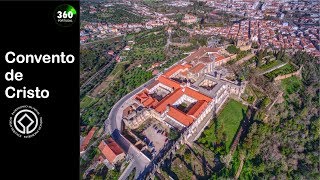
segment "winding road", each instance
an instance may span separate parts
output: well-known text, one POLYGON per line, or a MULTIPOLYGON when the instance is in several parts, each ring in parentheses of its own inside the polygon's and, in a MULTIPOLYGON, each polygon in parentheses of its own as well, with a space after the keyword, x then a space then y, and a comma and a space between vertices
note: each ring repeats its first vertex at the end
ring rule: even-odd
MULTIPOLYGON (((123 110, 131 104, 131 98, 136 94, 155 81, 156 77, 155 77, 150 80, 123 97, 114 105, 110 112, 107 120, 105 120, 105 129, 106 133, 110 133, 112 137, 121 147, 125 152, 128 155, 132 157, 132 161, 135 162, 133 166, 132 164, 129 169, 130 169, 132 170, 135 166, 136 170, 135 178, 137 178, 143 170, 147 167, 150 162, 150 159, 149 159, 138 149, 132 144, 121 134, 122 128, 122 118, 123 110)), ((126 169, 121 176, 120 179, 126 179, 129 175, 131 171, 126 169)))

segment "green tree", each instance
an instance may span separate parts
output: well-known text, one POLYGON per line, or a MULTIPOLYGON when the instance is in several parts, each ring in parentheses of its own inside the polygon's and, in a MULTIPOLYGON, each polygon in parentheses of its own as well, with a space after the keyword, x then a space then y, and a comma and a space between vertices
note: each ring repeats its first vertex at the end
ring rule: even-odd
POLYGON ((179 134, 176 130, 172 129, 170 129, 169 135, 169 139, 172 140, 177 140, 178 139, 180 135, 179 134))
POLYGON ((234 45, 229 45, 231 46, 228 46, 226 50, 230 53, 233 54, 238 54, 240 51, 241 50, 234 45))

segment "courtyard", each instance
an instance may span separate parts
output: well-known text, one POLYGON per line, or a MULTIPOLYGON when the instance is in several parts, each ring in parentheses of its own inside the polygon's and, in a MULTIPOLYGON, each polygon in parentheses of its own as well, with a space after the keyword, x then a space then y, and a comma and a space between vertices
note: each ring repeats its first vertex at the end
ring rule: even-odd
POLYGON ((164 124, 155 119, 147 119, 141 126, 135 130, 131 131, 144 142, 146 143, 148 147, 147 150, 153 154, 157 154, 164 146, 168 139, 168 136, 170 129, 164 124))
POLYGON ((169 129, 156 120, 153 120, 153 124, 152 122, 142 133, 145 137, 144 141, 146 141, 149 146, 150 147, 154 148, 154 152, 157 153, 163 148, 167 140, 168 130, 169 129))

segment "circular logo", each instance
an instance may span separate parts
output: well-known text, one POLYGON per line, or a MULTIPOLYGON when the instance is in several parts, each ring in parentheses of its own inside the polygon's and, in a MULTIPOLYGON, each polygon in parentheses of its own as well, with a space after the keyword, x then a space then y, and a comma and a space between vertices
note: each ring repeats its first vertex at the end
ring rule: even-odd
POLYGON ((38 110, 31 106, 30 106, 24 105, 26 106, 21 106, 15 109, 11 114, 12 115, 10 118, 9 124, 13 133, 17 135, 19 137, 27 138, 31 138, 35 136, 40 130, 42 126, 42 118, 39 113, 38 110))
POLYGON ((66 4, 65 4, 58 6, 54 11, 54 19, 57 24, 63 27, 68 27, 72 25, 76 20, 77 16, 77 12, 75 8, 73 6, 66 4))

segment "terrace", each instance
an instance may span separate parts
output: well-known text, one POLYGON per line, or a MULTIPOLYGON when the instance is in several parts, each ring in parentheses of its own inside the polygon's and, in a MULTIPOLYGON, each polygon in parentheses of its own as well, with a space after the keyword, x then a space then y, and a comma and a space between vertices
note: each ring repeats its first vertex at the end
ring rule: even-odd
POLYGON ((210 97, 214 97, 217 93, 227 82, 226 82, 211 75, 205 75, 205 76, 201 78, 193 84, 197 87, 199 87, 200 92, 210 97))
POLYGON ((205 79, 201 82, 200 82, 199 86, 207 90, 212 90, 217 84, 217 83, 213 81, 208 79, 205 79))
POLYGON ((160 101, 170 93, 171 92, 165 89, 160 86, 151 94, 150 95, 151 97, 157 99, 159 101, 160 101))
POLYGON ((169 133, 169 128, 162 123, 155 119, 152 118, 147 120, 137 129, 132 131, 143 143, 147 145, 145 149, 144 148, 145 152, 148 152, 154 155, 158 153, 164 146, 167 141, 168 131, 169 133))

